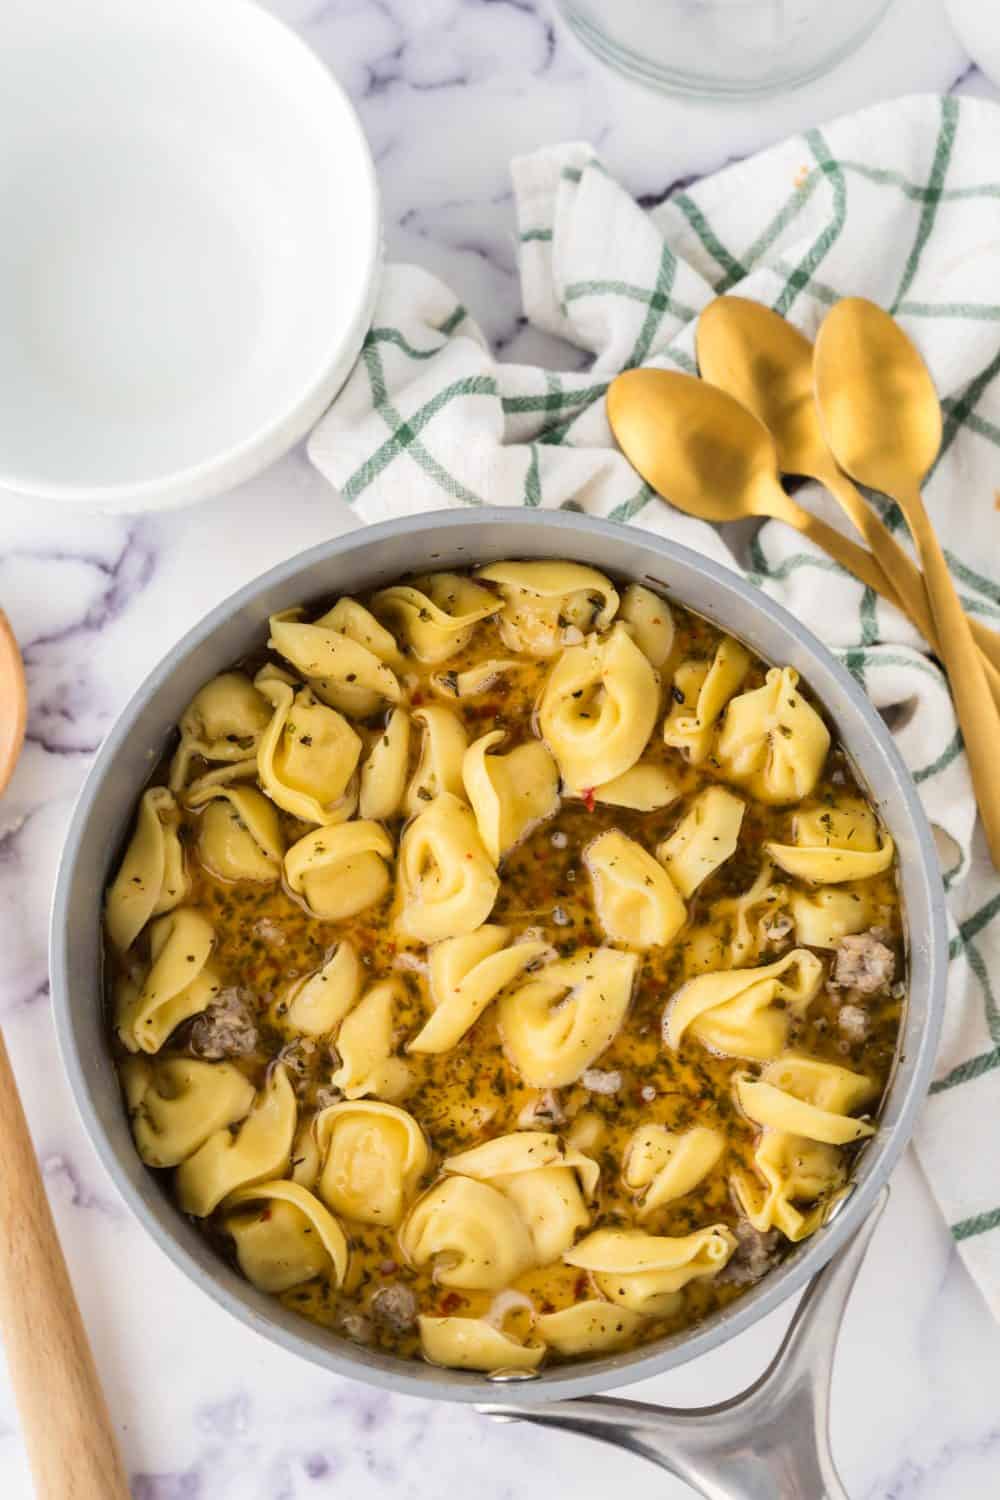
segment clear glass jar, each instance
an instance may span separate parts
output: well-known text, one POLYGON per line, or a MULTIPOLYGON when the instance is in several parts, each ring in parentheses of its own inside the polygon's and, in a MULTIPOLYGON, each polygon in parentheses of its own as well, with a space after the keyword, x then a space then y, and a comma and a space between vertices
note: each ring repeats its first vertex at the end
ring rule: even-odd
POLYGON ((556 0, 568 23, 588 48, 620 72, 663 91, 705 97, 734 98, 768 94, 800 85, 827 71, 869 36, 892 0, 556 0))

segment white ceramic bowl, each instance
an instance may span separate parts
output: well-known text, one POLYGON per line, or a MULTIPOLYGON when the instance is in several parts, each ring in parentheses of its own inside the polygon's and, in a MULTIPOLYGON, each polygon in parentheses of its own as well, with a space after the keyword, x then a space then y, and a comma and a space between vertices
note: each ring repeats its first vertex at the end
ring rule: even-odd
POLYGON ((0 486, 36 496, 111 509, 143 510, 183 504, 246 479, 297 441, 331 400, 357 357, 372 312, 380 248, 378 197, 370 152, 351 104, 328 71, 294 34, 249 0, 63 0, 54 7, 31 0, 3 0, 0 20, 0 486))

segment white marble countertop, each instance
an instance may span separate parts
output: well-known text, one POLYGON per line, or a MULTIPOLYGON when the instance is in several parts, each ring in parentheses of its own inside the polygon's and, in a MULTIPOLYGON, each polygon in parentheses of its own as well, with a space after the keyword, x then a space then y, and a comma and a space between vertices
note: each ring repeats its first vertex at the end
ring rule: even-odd
MULTIPOLYGON (((361 1500, 435 1500, 447 1491, 488 1500, 549 1500, 557 1472, 559 1494, 592 1500, 626 1484, 634 1500, 690 1493, 660 1471, 614 1450, 525 1427, 494 1427, 470 1410, 392 1396, 321 1374, 268 1346, 208 1302, 173 1269, 120 1203, 83 1134, 61 1073, 49 1014, 45 943, 49 898, 71 804, 95 749, 125 699, 166 649, 208 608, 265 567, 352 524, 344 509, 298 450, 241 490, 191 510, 142 521, 93 517, 4 496, 0 512, 0 597, 25 648, 32 697, 27 749, 0 813, 0 1012, 58 1221, 138 1500, 293 1500, 349 1493, 361 1500)), ((525 358, 533 345, 519 318, 508 158, 543 143, 589 137, 634 192, 661 197, 675 181, 710 171, 793 130, 879 99, 922 89, 991 93, 950 33, 940 0, 897 0, 872 41, 825 80, 774 102, 722 108, 667 101, 609 75, 553 24, 545 0, 272 0, 275 9, 315 46, 356 99, 376 157, 384 196, 389 254, 427 265, 451 282, 499 346, 525 358)), ((1000 1335, 958 1261, 912 1156, 895 1175, 892 1200, 849 1308, 833 1389, 833 1442, 845 1480, 855 1500, 993 1500, 1000 1470, 1000 1335)), ((765 1364, 788 1320, 785 1309, 713 1355, 635 1391, 644 1398, 684 1404, 717 1400, 739 1388, 765 1364)), ((31 1495, 12 1397, 0 1370, 0 1495, 15 1500, 31 1495)))

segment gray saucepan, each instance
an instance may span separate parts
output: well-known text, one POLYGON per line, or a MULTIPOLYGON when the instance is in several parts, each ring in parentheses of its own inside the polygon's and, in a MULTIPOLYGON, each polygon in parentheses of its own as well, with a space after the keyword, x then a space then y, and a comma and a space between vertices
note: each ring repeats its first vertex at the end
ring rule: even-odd
POLYGON ((439 512, 374 526, 320 545, 274 568, 215 609, 175 646, 128 703, 96 758, 72 818, 55 894, 51 934, 51 972, 55 1015, 64 1064, 87 1130, 120 1192, 161 1248, 205 1293, 262 1336, 325 1369, 417 1396, 472 1402, 500 1395, 487 1376, 407 1362, 345 1341, 297 1316, 254 1288, 214 1252, 139 1159, 132 1142, 108 1046, 102 996, 100 931, 102 894, 141 790, 189 699, 205 681, 265 639, 268 615, 294 605, 386 583, 408 572, 460 566, 505 557, 565 557, 644 583, 726 628, 770 661, 795 666, 827 710, 897 845, 909 949, 909 991, 893 1075, 875 1135, 857 1161, 851 1190, 827 1224, 746 1295, 697 1327, 637 1350, 544 1369, 536 1377, 503 1384, 504 1407, 533 1408, 545 1402, 597 1393, 658 1374, 714 1348, 767 1314, 819 1272, 870 1216, 881 1189, 908 1139, 930 1076, 942 1014, 947 951, 943 892, 932 838, 912 782, 881 720, 849 673, 793 617, 739 577, 691 551, 646 532, 568 512, 527 511, 520 508, 439 512))

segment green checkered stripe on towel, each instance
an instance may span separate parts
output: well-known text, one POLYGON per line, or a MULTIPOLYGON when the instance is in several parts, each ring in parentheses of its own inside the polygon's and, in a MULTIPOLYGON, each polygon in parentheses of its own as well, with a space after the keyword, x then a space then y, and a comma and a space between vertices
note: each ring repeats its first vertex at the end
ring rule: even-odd
MULTIPOLYGON (((443 283, 415 266, 389 266, 360 362, 310 440, 309 455, 366 521, 444 507, 492 504, 578 509, 669 536, 745 573, 830 644, 887 719, 916 781, 939 843, 952 923, 948 1007, 937 1075, 917 1132, 917 1151, 963 1255, 998 1315, 1000 1310, 1000 1020, 1000 884, 985 855, 961 740, 946 683, 926 644, 899 614, 790 529, 766 523, 736 557, 724 535, 663 505, 615 449, 603 398, 614 374, 643 364, 695 373, 694 328, 700 308, 729 291, 764 302, 813 337, 827 307, 844 295, 865 295, 892 310, 923 351, 942 393, 945 436, 925 494, 967 611, 1000 628, 1000 323, 995 250, 1000 234, 1000 110, 982 101, 916 96, 817 128, 642 209, 586 144, 548 149, 513 163, 524 312, 564 355, 549 368, 496 360, 474 318, 443 283)), ((839 512, 816 485, 807 485, 796 497, 835 523, 839 512)), ((872 496, 888 526, 907 539, 897 508, 872 496)))

